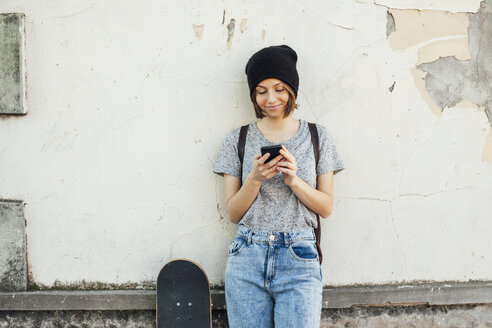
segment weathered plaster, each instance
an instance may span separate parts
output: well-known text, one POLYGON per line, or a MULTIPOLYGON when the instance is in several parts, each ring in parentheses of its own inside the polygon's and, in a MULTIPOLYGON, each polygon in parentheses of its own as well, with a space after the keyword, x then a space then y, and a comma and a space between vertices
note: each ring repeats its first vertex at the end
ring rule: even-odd
POLYGON ((492 128, 491 128, 485 140, 485 144, 483 148, 482 155, 482 160, 488 162, 492 163, 492 128))
POLYGON ((156 281, 154 280, 135 282, 117 283, 119 284, 103 282, 95 281, 87 281, 85 280, 69 282, 67 281, 61 282, 63 281, 56 280, 51 286, 46 285, 32 282, 28 287, 29 290, 41 291, 50 290, 78 291, 109 290, 155 290, 156 286, 156 281))
POLYGON ((392 14, 391 14, 388 9, 387 14, 387 19, 386 32, 386 36, 388 36, 392 33, 396 31, 396 28, 394 18, 392 14))
POLYGON ((389 8, 407 9, 428 10, 436 10, 454 12, 476 12, 480 5, 480 0, 469 0, 465 1, 461 0, 397 0, 375 0, 375 4, 381 5, 385 6, 389 8))
POLYGON ((0 14, 0 114, 24 114, 27 112, 25 100, 26 95, 25 86, 24 51, 25 17, 24 14, 0 14))
POLYGON ((204 24, 197 25, 193 24, 193 28, 195 32, 197 39, 200 40, 202 38, 204 30, 204 24))
POLYGON ((466 37, 468 25, 468 16, 464 13, 451 13, 442 11, 420 10, 411 10, 389 9, 388 12, 393 16, 397 30, 388 36, 388 40, 392 48, 396 50, 402 50, 418 44, 431 41, 435 39, 444 38, 449 38, 455 36, 466 37))
POLYGON ((234 34, 235 26, 235 19, 231 17, 230 22, 227 26, 228 35, 227 40, 227 48, 230 49, 232 44, 232 39, 234 34))
MULTIPOLYGON (((454 14, 442 11, 389 9, 388 12, 395 21, 396 31, 389 35, 388 41, 392 48, 396 50, 403 51, 412 47, 417 47, 417 61, 416 65, 438 59, 443 56, 456 56, 457 58, 465 60, 471 58, 468 49, 467 28, 469 24, 469 20, 467 15, 462 13, 454 14)), ((429 93, 425 87, 425 79, 426 73, 414 67, 411 70, 417 88, 434 115, 440 116, 441 112, 440 108, 432 99, 429 93)))
POLYGON ((0 291, 19 291, 26 290, 27 286, 27 265, 26 252, 25 221, 23 211, 23 201, 6 201, 0 200, 0 291))
MULTIPOLYGON (((492 86, 489 82, 492 69, 492 62, 491 58, 492 48, 489 44, 492 40, 492 17, 490 8, 483 2, 478 13, 472 15, 463 13, 452 14, 444 11, 388 10, 395 18, 396 31, 389 35, 388 40, 393 49, 402 51, 411 47, 416 47, 418 55, 416 65, 411 71, 417 88, 433 113, 438 117, 444 108, 464 106, 464 102, 473 103, 472 107, 477 109, 484 108, 488 119, 492 126, 492 97, 490 93, 492 86)), ((487 142, 482 154, 489 154, 487 142)), ((483 156, 484 161, 489 156, 483 156)))
POLYGON ((417 68, 427 73, 425 80, 425 85, 433 101, 442 109, 448 107, 452 107, 463 100, 469 100, 480 106, 485 107, 486 113, 492 127, 492 95, 490 91, 492 88, 492 60, 492 10, 483 2, 479 12, 470 16, 470 23, 468 32, 470 59, 466 60, 449 56, 430 62, 419 64, 417 68))
POLYGON ((429 93, 425 87, 425 81, 426 73, 414 67, 410 70, 414 78, 416 88, 420 91, 422 98, 426 103, 433 114, 438 117, 441 115, 442 111, 440 107, 433 101, 429 93))
MULTIPOLYGON (((418 49, 418 57, 416 66, 421 65, 419 64, 430 62, 446 56, 453 56, 461 60, 467 60, 471 58, 471 56, 468 50, 468 38, 463 38, 459 37, 459 38, 432 42, 418 49)), ((437 116, 440 116, 442 110, 433 100, 425 86, 425 78, 427 73, 414 67, 411 70, 413 77, 414 75, 415 84, 417 88, 433 113, 437 116)))
POLYGON ((0 2, 1 11, 26 12, 28 41, 26 56, 29 72, 31 114, 18 120, 0 120, 0 194, 6 197, 27 199, 28 232, 33 285, 83 288, 82 281, 104 286, 124 286, 153 280, 160 267, 170 258, 180 256, 197 259, 209 275, 212 284, 222 284, 229 243, 237 227, 228 221, 224 203, 222 178, 212 174, 212 165, 226 133, 254 119, 243 67, 250 55, 263 46, 286 43, 298 51, 300 80, 299 101, 302 107, 293 115, 327 126, 348 169, 334 179, 337 205, 331 217, 323 222, 325 261, 323 265, 325 284, 373 284, 419 280, 461 280, 490 278, 492 264, 462 252, 454 255, 454 239, 459 239, 462 247, 489 258, 487 228, 492 205, 476 199, 490 199, 491 167, 479 159, 483 145, 485 114, 469 108, 444 111, 439 119, 430 113, 415 86, 411 71, 417 62, 417 49, 430 43, 463 36, 442 36, 395 52, 386 39, 388 7, 374 5, 372 1, 295 1, 286 6, 274 1, 177 2, 170 6, 163 2, 139 2, 124 0, 119 7, 104 1, 81 0, 74 3, 45 0, 36 2, 16 1, 0 2), (447 237, 440 234, 439 263, 458 263, 453 267, 433 266, 428 240, 439 227, 433 223, 442 216, 439 226, 465 225, 466 234, 474 236, 473 240, 461 239, 463 229, 455 229, 447 237), (441 210, 470 197, 474 202, 467 213, 441 210), (401 197, 401 203, 410 205, 399 211, 400 202, 380 201, 396 197, 400 193, 413 194, 428 201, 415 201, 411 196, 401 197), (237 20, 231 48, 226 48, 231 17, 237 20), (200 41, 191 24, 203 24, 206 28, 200 41), (241 19, 248 19, 247 28, 239 34, 241 19), (406 227, 406 220, 413 221, 418 214, 419 224, 406 227), (427 196, 441 191, 446 197, 427 196), (418 238, 432 228, 424 240, 418 238), (473 222, 463 224, 463 216, 473 222), (473 192, 463 186, 479 188, 473 192), (458 265, 464 257, 467 265, 458 265))
POLYGON ((240 25, 240 32, 243 33, 244 33, 244 32, 247 28, 248 19, 242 19, 240 25))

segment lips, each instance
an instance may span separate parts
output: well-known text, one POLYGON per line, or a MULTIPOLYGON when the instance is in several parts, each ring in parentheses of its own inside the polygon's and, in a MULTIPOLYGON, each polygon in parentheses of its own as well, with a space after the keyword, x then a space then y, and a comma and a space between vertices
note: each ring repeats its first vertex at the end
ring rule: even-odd
POLYGON ((267 106, 265 107, 269 110, 273 110, 277 109, 281 107, 281 105, 278 105, 274 106, 267 106))

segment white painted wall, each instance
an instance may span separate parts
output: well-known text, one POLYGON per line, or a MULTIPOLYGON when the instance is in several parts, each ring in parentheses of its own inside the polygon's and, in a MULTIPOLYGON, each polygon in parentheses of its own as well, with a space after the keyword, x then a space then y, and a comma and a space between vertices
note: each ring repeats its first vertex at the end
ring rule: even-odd
MULTIPOLYGON (((211 173, 214 159, 227 132, 254 119, 243 67, 250 55, 266 45, 290 44, 299 54, 300 92, 298 117, 324 124, 331 131, 347 169, 335 177, 336 207, 331 217, 323 223, 324 282, 331 285, 362 284, 430 280, 492 279, 492 249, 489 243, 492 227, 492 163, 482 160, 482 151, 491 128, 484 112, 471 104, 445 110, 440 116, 434 113, 418 88, 411 71, 417 63, 418 46, 394 51, 386 37, 386 5, 398 7, 401 1, 341 1, 144 1, 36 1, 8 0, 0 2, 0 11, 26 13, 27 116, 0 119, 0 197, 25 200, 29 260, 34 282, 45 285, 78 283, 83 280, 110 283, 143 282, 153 280, 163 263, 175 257, 194 258, 205 268, 213 284, 222 284, 228 245, 236 228, 225 216, 222 178, 211 173), (229 45, 227 25, 233 17, 237 25, 229 45), (204 24, 202 38, 198 38, 192 25, 204 24), (394 92, 387 90, 396 81, 394 92)), ((479 1, 473 0, 465 9, 459 2, 435 1, 437 9, 453 12, 479 9, 479 1)), ((405 7, 420 6, 421 1, 405 1, 405 7)))

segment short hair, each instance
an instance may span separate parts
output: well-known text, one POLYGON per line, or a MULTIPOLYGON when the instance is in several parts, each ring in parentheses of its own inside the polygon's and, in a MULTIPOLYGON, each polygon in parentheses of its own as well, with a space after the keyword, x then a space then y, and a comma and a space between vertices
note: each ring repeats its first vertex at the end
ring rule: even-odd
MULTIPOLYGON (((286 110, 284 114, 284 118, 288 117, 298 106, 296 102, 296 98, 292 88, 285 83, 283 83, 284 87, 287 91, 289 94, 289 99, 286 106, 286 110)), ((251 100, 253 104, 255 112, 257 118, 262 119, 260 118, 266 117, 265 116, 262 110, 256 101, 256 96, 257 94, 256 87, 251 95, 251 100)))

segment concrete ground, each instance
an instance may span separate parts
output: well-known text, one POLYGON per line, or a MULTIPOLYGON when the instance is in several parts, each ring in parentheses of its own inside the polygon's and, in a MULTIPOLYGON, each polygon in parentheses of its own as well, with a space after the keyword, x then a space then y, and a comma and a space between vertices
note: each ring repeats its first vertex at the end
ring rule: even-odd
MULTIPOLYGON (((492 328, 492 305, 429 306, 420 305, 418 306, 365 307, 354 307, 347 309, 324 309, 322 314, 321 327, 326 328, 380 328, 384 327, 399 328, 433 328, 437 327, 456 328, 472 327, 481 328, 492 328)), ((155 311, 149 310, 131 311, 0 311, 0 328, 32 328, 36 327, 49 328, 117 328, 121 327, 134 328, 146 328, 155 327, 155 311)), ((228 327, 225 310, 213 310, 213 328, 223 328, 228 327)))

